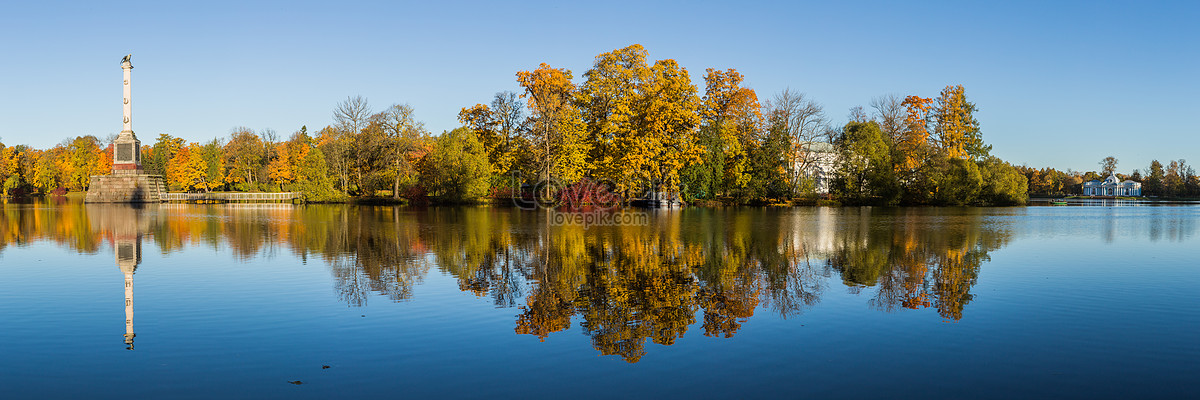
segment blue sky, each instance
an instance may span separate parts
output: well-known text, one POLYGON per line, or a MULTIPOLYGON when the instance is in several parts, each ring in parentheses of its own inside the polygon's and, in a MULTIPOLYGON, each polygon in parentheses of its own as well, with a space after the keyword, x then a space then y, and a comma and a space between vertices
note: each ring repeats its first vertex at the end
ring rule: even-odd
POLYGON ((0 141, 46 148, 76 135, 108 135, 121 130, 121 56, 133 52, 134 131, 146 142, 165 132, 195 142, 228 135, 232 127, 271 128, 286 136, 305 124, 313 131, 330 123, 333 106, 348 96, 363 95, 378 110, 395 103, 409 103, 432 132, 454 128, 458 109, 489 100, 496 91, 517 90, 514 73, 545 63, 573 70, 577 84, 597 54, 638 42, 646 47, 652 59, 675 58, 701 87, 704 68, 737 68, 763 99, 785 88, 803 92, 823 104, 833 121, 844 124, 849 108, 886 93, 935 97, 944 85, 963 84, 994 154, 1017 164, 1093 171, 1102 157, 1116 155, 1122 172, 1145 167, 1151 159, 1187 159, 1200 164, 1200 128, 1193 122, 1200 109, 1200 2, 702 2, 698 1, 570 2, 185 2, 45 2, 5 2, 0 8, 0 91, 0 141))

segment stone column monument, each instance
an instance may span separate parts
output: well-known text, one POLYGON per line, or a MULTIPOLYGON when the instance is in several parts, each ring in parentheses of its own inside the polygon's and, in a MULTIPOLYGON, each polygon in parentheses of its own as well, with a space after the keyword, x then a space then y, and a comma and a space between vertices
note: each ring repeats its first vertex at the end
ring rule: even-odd
POLYGON ((123 128, 112 146, 113 165, 111 175, 102 175, 92 176, 85 201, 90 203, 107 202, 162 202, 166 187, 162 176, 145 174, 141 164, 141 144, 134 134, 132 127, 131 86, 131 54, 124 57, 121 62, 123 73, 123 128))
POLYGON ((114 142, 113 167, 114 174, 127 174, 131 171, 141 171, 140 142, 136 137, 132 128, 131 85, 131 53, 123 59, 121 65, 123 72, 123 128, 118 137, 114 142))

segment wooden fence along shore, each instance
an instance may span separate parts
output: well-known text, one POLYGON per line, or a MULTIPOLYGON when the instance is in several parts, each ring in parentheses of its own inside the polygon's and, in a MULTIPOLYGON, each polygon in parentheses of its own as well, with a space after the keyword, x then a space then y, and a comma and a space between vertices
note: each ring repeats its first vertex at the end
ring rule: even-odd
POLYGON ((257 193, 240 193, 234 192, 232 193, 161 193, 162 200, 166 202, 186 202, 209 203, 246 202, 286 202, 303 201, 303 194, 299 192, 257 193))

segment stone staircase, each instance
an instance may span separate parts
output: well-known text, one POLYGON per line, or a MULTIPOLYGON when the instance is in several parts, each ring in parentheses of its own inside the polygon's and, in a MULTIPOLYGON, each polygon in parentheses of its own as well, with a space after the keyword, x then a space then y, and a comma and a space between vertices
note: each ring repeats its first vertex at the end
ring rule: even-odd
POLYGON ((140 171, 133 173, 120 173, 124 171, 114 171, 114 175, 99 175, 91 177, 89 189, 85 197, 85 203, 137 203, 160 202, 165 200, 166 184, 162 176, 145 174, 140 171))

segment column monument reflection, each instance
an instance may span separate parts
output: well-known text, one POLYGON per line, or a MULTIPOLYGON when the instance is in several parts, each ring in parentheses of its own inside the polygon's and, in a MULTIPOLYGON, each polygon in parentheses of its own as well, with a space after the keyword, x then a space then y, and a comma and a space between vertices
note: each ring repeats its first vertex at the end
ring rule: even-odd
POLYGON ((115 262, 124 276, 124 292, 125 326, 124 342, 127 349, 132 350, 136 335, 133 326, 133 277, 141 260, 143 235, 150 230, 150 213, 148 213, 145 205, 104 204, 88 204, 88 217, 92 230, 110 242, 115 254, 115 262))

